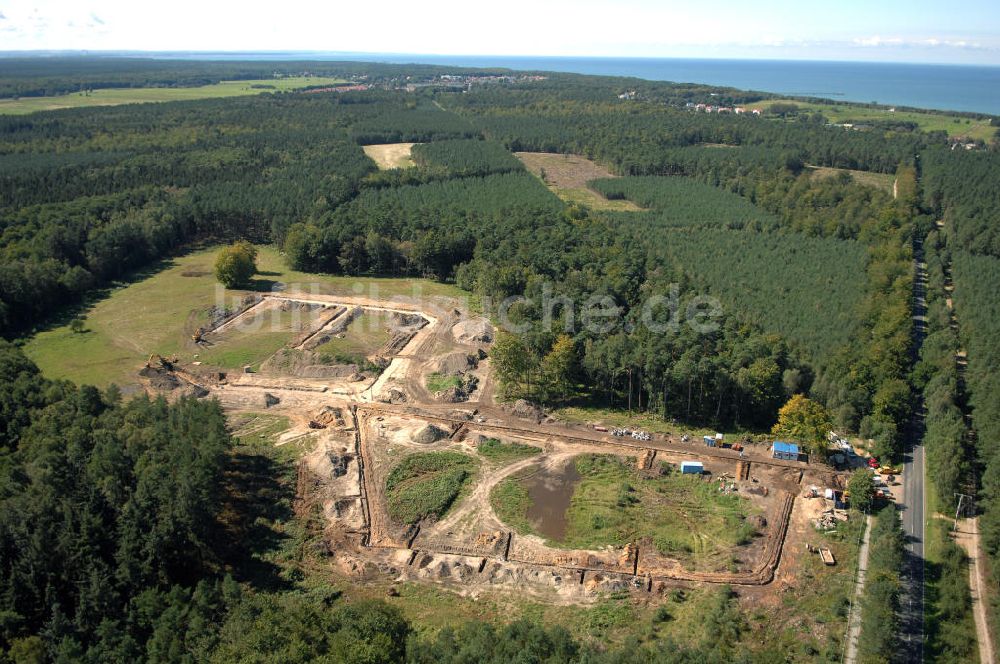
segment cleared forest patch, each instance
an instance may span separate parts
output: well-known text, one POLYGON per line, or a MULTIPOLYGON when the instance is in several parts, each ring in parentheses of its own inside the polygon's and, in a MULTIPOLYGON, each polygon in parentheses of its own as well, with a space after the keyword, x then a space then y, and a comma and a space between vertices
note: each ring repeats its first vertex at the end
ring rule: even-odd
POLYGON ((222 81, 214 84, 192 87, 106 88, 55 96, 14 98, 0 100, 0 114, 21 114, 69 108, 108 106, 141 103, 153 103, 255 95, 268 93, 292 91, 310 86, 331 86, 346 83, 343 79, 324 77, 289 77, 280 79, 242 80, 222 81))
MULTIPOLYGON (((133 282, 110 289, 83 312, 84 332, 73 332, 67 322, 38 333, 26 342, 25 351, 50 378, 63 378, 104 387, 112 383, 125 387, 138 384, 135 373, 152 352, 179 358, 183 362, 206 359, 199 356, 205 349, 191 342, 191 334, 198 328, 209 324, 209 309, 220 304, 220 291, 226 306, 235 306, 249 291, 222 291, 211 271, 217 247, 197 251, 163 262, 157 271, 136 276, 133 282)), ((444 297, 455 303, 464 294, 456 287, 422 279, 316 275, 289 270, 274 247, 260 245, 258 257, 260 276, 255 284, 260 292, 269 291, 272 284, 284 284, 290 293, 301 288, 319 294, 356 296, 359 283, 366 293, 377 293, 378 297, 411 296, 415 293, 431 297, 444 297)), ((292 338, 294 332, 282 333, 282 339, 292 338)))
POLYGON ((365 154, 375 162, 381 170, 386 170, 400 168, 409 168, 415 165, 411 155, 411 151, 415 143, 392 143, 388 144, 367 145, 363 147, 365 154))
POLYGON ((887 192, 892 193, 895 179, 895 175, 848 169, 812 166, 808 166, 812 179, 820 179, 834 177, 841 173, 845 173, 849 174, 854 182, 861 185, 873 187, 887 192))
POLYGON ((642 211, 634 202, 627 200, 609 200, 589 187, 591 180, 614 178, 614 174, 585 157, 570 154, 518 152, 514 154, 522 161, 528 170, 538 177, 558 196, 566 203, 583 205, 598 210, 623 211, 642 211))

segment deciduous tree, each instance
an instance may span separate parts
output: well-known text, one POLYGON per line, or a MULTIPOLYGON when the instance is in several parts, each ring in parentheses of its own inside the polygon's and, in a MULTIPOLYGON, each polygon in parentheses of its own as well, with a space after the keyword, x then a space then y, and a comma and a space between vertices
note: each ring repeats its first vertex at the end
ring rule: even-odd
POLYGON ((253 245, 244 241, 240 241, 219 251, 215 263, 215 277, 227 288, 245 287, 250 284, 250 280, 257 271, 256 261, 257 251, 253 245))

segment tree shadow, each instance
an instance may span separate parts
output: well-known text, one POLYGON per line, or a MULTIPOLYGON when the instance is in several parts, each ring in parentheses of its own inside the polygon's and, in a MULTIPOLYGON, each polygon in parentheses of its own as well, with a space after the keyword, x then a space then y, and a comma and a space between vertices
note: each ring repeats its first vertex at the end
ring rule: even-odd
MULTIPOLYGON (((274 292, 284 290, 284 283, 273 279, 253 279, 250 284, 248 290, 256 292, 274 292)), ((260 274, 278 274, 276 273, 257 273, 260 274)))
MULTIPOLYGON (((96 305, 111 296, 116 290, 145 280, 162 271, 177 265, 176 256, 172 256, 153 260, 152 262, 122 277, 87 291, 79 302, 69 302, 52 309, 50 313, 44 319, 37 322, 31 330, 32 334, 48 331, 69 325, 74 318, 85 318, 96 305)), ((84 332, 91 332, 88 327, 84 332)))
POLYGON ((273 591, 291 589, 291 584, 281 576, 281 567, 270 560, 280 551, 289 536, 280 530, 275 524, 290 522, 295 515, 292 508, 295 492, 292 482, 283 482, 281 478, 287 469, 270 457, 253 451, 237 450, 231 455, 225 475, 225 500, 223 515, 227 540, 224 544, 225 560, 233 569, 234 577, 259 589, 273 591))

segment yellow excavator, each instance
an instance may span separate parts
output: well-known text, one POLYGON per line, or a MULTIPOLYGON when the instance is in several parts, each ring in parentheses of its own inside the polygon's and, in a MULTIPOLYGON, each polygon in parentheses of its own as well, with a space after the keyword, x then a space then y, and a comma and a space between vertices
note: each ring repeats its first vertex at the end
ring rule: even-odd
POLYGON ((205 330, 203 327, 199 327, 192 333, 191 337, 195 344, 202 343, 205 332, 205 330))
POLYGON ((173 363, 159 354, 154 353, 149 356, 146 365, 147 368, 161 368, 169 371, 173 370, 173 363))

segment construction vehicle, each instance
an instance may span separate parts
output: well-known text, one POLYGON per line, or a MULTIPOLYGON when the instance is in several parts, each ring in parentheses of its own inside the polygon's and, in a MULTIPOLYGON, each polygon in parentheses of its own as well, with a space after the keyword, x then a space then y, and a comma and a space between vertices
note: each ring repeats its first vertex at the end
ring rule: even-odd
POLYGON ((156 369, 163 369, 169 371, 173 370, 173 363, 162 356, 152 352, 147 360, 146 365, 147 368, 156 369))
POLYGON ((198 344, 204 340, 203 338, 206 331, 204 327, 199 327, 192 333, 191 337, 194 343, 198 344))

